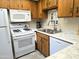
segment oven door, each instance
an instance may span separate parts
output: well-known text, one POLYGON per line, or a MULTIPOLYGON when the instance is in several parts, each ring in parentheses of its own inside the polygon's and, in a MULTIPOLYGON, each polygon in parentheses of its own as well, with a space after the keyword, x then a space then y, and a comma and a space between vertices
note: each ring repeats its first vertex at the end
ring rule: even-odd
POLYGON ((33 34, 28 34, 30 35, 25 35, 16 37, 14 40, 14 45, 15 53, 22 52, 20 51, 26 50, 32 47, 36 48, 34 47, 35 45, 35 35, 33 34))

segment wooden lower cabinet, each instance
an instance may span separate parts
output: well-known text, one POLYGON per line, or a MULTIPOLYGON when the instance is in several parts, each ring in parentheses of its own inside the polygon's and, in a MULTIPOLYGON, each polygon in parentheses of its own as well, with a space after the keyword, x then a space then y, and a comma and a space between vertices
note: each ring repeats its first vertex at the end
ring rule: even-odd
POLYGON ((37 43, 37 48, 40 52, 41 50, 41 37, 37 36, 37 40, 38 38, 37 43))
POLYGON ((37 32, 37 48, 43 55, 47 57, 48 55, 49 57, 49 36, 46 35, 41 33, 37 32))
MULTIPOLYGON (((41 48, 42 53, 44 56, 48 56, 49 54, 49 50, 48 46, 49 48, 48 44, 48 40, 47 40, 44 38, 42 38, 42 45, 41 46, 42 50, 41 48)), ((47 37, 47 39, 48 39, 48 38, 47 37)))

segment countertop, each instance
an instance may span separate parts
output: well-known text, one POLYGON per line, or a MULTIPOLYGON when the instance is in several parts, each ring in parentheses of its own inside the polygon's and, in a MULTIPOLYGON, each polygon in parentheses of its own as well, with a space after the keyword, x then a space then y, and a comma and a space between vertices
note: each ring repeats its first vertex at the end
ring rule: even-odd
POLYGON ((63 33, 63 32, 55 34, 49 34, 44 32, 38 31, 38 32, 51 36, 49 37, 53 37, 58 38, 58 39, 67 41, 72 43, 74 44, 70 46, 54 54, 50 56, 45 58, 46 59, 79 59, 79 35, 75 35, 63 33))

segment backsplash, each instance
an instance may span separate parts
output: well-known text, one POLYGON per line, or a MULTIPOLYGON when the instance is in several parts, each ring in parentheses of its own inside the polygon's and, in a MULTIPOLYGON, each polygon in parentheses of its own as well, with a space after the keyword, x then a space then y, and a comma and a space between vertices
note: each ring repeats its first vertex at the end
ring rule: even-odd
POLYGON ((79 18, 59 18, 59 22, 64 33, 75 34, 79 34, 79 18))
POLYGON ((32 28, 36 28, 36 21, 32 21, 28 23, 31 29, 32 28))

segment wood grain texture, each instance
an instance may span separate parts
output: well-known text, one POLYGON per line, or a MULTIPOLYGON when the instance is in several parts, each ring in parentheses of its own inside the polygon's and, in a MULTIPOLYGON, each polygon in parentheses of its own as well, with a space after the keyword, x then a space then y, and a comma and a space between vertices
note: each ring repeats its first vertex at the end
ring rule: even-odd
POLYGON ((70 17, 68 16, 73 16, 73 0, 58 0, 58 16, 61 17, 68 17, 66 16, 70 17))
POLYGON ((77 17, 79 16, 79 0, 74 0, 74 16, 77 17))

